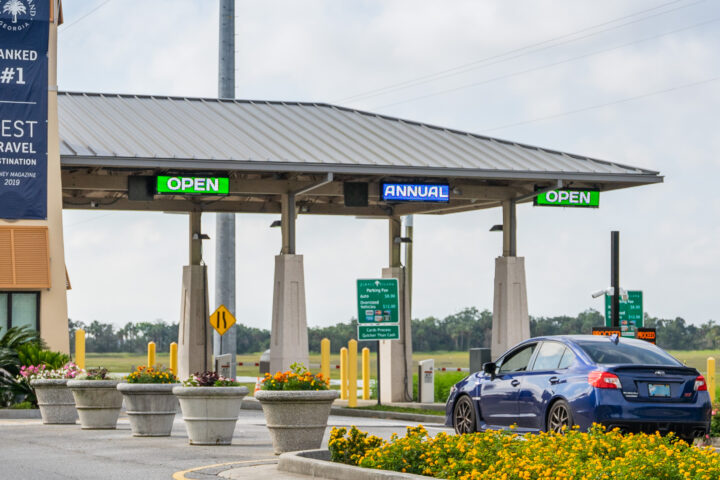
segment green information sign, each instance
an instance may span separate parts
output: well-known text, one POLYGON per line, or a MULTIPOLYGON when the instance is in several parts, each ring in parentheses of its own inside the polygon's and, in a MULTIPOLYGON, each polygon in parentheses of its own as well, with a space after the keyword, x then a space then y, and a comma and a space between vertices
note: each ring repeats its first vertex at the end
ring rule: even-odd
POLYGON ((358 340, 386 340, 399 339, 399 306, 398 283, 397 279, 357 279, 358 330, 358 340))
MULTIPOLYGON (((643 295, 642 291, 628 291, 628 301, 619 300, 619 315, 620 327, 622 336, 635 337, 637 328, 643 327, 643 295)), ((605 299, 606 326, 611 326, 611 310, 612 296, 606 294, 605 299)))
POLYGON ((552 191, 541 193, 535 197, 534 206, 548 206, 598 208, 600 191, 589 190, 561 189, 552 191))
POLYGON ((225 195, 229 194, 229 178, 219 177, 204 177, 182 176, 157 176, 156 188, 157 194, 167 194, 184 195, 188 194, 197 195, 225 195))

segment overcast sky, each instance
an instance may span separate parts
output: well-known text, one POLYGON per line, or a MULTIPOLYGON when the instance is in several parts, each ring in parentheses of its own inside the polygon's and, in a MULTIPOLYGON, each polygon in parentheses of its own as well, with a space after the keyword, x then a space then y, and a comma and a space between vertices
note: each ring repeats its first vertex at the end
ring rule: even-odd
MULTIPOLYGON (((518 254, 526 258, 529 309, 531 316, 574 315, 588 308, 603 309, 603 301, 589 294, 609 285, 610 230, 621 231, 621 285, 644 291, 645 312, 665 318, 681 316, 693 324, 719 318, 720 200, 716 192, 720 161, 720 10, 716 1, 679 0, 425 1, 412 0, 372 1, 238 1, 236 5, 236 96, 245 99, 327 102, 657 170, 666 183, 601 194, 599 210, 518 207, 518 254)), ((59 39, 59 84, 60 90, 209 97, 217 97, 218 2, 214 0, 65 0, 59 39)), ((181 267, 188 262, 187 216, 136 212, 64 211, 66 259, 73 289, 69 294, 69 316, 87 323, 95 319, 120 325, 128 321, 179 320, 181 267)), ((451 215, 415 217, 413 317, 444 316, 470 306, 491 310, 494 258, 501 254, 501 234, 487 231, 502 219, 499 209, 451 215)), ((355 314, 355 279, 379 276, 387 261, 387 222, 346 217, 300 216, 296 248, 305 258, 308 324, 312 326, 347 321, 355 314)), ((237 215, 237 319, 244 324, 270 329, 273 261, 280 248, 280 230, 268 228, 277 215, 237 215)), ((205 242, 204 258, 210 269, 210 300, 214 306, 214 241, 205 242)), ((215 215, 203 215, 203 230, 214 238, 215 215)))

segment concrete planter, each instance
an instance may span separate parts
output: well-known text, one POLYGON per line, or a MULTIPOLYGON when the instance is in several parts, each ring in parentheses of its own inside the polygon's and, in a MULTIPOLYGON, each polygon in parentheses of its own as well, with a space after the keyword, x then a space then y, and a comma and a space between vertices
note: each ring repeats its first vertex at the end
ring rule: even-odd
POLYGON ((68 387, 73 394, 82 429, 115 429, 122 404, 122 395, 117 389, 117 385, 121 382, 117 380, 74 380, 68 380, 68 387))
POLYGON ((172 390, 179 400, 189 439, 190 445, 230 445, 241 407, 242 400, 248 393, 248 389, 244 387, 190 387, 176 386, 172 390))
POLYGON ((314 391, 269 391, 261 390, 255 393, 255 397, 262 406, 267 424, 273 443, 275 454, 279 454, 292 451, 318 449, 321 445, 333 401, 339 396, 339 392, 334 390, 314 391))
POLYGON ((78 417, 72 392, 68 389, 67 385, 68 379, 37 379, 30 382, 35 391, 37 398, 42 420, 44 424, 75 424, 78 417))
POLYGON ((124 397, 126 409, 130 422, 133 436, 170 436, 177 408, 178 402, 172 391, 178 384, 155 384, 121 383, 116 386, 124 397))

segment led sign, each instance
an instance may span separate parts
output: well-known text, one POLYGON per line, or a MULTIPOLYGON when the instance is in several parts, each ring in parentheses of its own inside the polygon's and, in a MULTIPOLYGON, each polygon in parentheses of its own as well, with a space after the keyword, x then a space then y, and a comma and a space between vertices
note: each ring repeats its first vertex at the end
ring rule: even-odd
POLYGON ((156 188, 157 194, 172 194, 183 195, 187 194, 212 195, 227 195, 229 192, 229 178, 217 177, 198 177, 176 176, 157 176, 156 188))
POLYGON ((539 206, 582 207, 599 208, 599 191, 591 190, 579 190, 561 189, 542 193, 535 197, 534 205, 539 206))
POLYGON ((430 202, 449 202, 449 186, 446 184, 421 184, 399 183, 382 183, 382 193, 381 197, 383 201, 407 201, 430 202))

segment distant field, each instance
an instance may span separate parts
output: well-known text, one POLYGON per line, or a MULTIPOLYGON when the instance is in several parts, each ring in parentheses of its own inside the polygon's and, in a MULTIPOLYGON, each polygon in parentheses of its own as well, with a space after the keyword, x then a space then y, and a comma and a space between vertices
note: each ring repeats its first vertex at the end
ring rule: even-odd
MULTIPOLYGON (((144 365, 147 361, 146 354, 124 353, 87 353, 86 358, 86 367, 104 367, 113 372, 129 372, 139 365, 144 365)), ((413 357, 414 362, 427 359, 434 359, 436 367, 461 367, 465 368, 469 366, 469 354, 465 352, 414 352, 413 357)), ((258 367, 252 366, 238 366, 238 376, 258 376, 258 367)), ((261 353, 237 355, 238 362, 252 364, 259 361, 261 353)), ((333 367, 340 364, 340 354, 331 354, 331 378, 340 378, 339 369, 333 367)), ((169 365, 169 353, 158 352, 156 358, 158 363, 165 366, 169 365)), ((320 354, 310 354, 311 370, 319 370, 320 354)), ((371 354, 371 375, 373 379, 376 371, 375 355, 371 354)))

